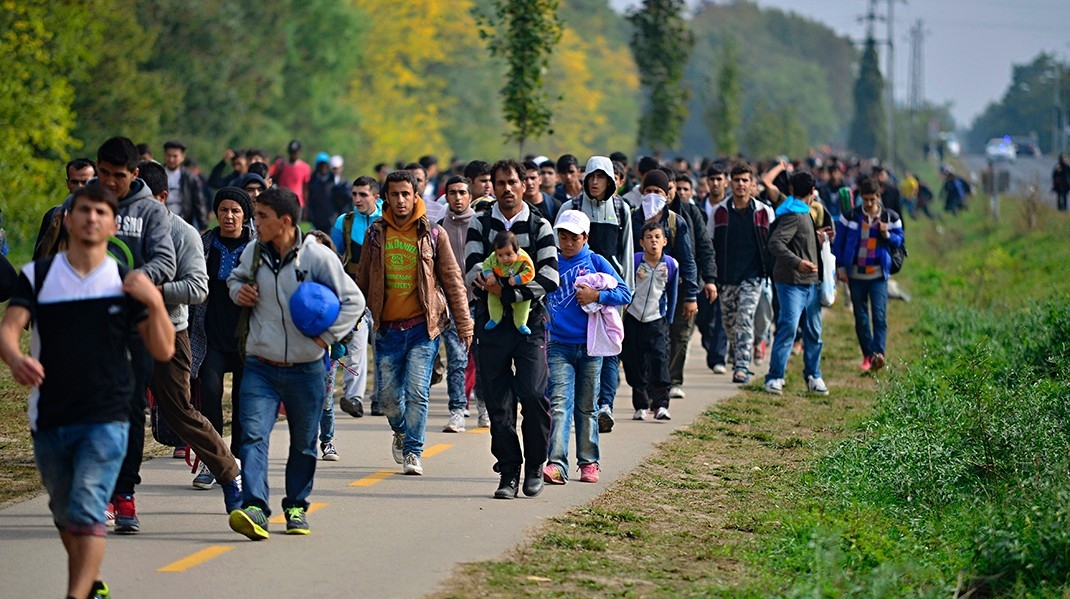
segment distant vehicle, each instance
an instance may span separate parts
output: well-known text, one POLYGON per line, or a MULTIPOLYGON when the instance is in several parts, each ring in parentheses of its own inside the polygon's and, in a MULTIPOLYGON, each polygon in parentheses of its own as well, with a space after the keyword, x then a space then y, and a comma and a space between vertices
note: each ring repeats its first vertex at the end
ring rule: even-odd
POLYGON ((961 150, 961 145, 955 133, 953 132, 941 132, 938 136, 938 140, 943 143, 946 155, 952 157, 959 157, 961 150))
POLYGON ((1036 140, 1031 137, 1019 136, 1011 136, 1011 140, 1014 145, 1017 155, 1021 157, 1041 157, 1042 155, 1037 144, 1036 140))
POLYGON ((985 155, 987 160, 991 162, 1015 162, 1017 158, 1017 152, 1014 144, 1008 135, 1002 138, 993 138, 988 141, 985 147, 985 155))

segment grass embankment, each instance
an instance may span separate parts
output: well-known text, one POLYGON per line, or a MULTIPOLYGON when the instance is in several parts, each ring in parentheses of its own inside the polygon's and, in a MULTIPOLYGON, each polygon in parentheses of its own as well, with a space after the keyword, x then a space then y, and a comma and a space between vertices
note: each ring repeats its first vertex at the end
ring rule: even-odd
POLYGON ((909 263, 899 279, 915 295, 912 304, 891 303, 890 368, 878 378, 857 376, 858 355, 850 312, 838 306, 826 316, 823 370, 833 392, 826 398, 806 397, 794 357, 784 397, 765 396, 755 384, 715 407, 663 445, 637 471, 616 483, 592 503, 548 522, 505 560, 465 565, 436 597, 720 597, 1067 596, 1070 571, 1070 418, 1066 358, 1070 353, 1070 244, 1070 221, 1042 209, 1030 230, 1024 202, 1004 201, 1002 224, 988 224, 977 199, 971 213, 939 223, 908 222, 909 263))

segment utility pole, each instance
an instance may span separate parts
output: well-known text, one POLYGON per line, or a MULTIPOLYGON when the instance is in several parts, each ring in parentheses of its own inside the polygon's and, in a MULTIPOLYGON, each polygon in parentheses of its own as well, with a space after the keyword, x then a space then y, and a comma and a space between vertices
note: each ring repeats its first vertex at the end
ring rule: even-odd
MULTIPOLYGON (((887 0, 887 12, 886 17, 887 37, 886 41, 887 47, 887 72, 888 94, 888 108, 887 119, 889 156, 893 169, 896 169, 897 163, 896 120, 895 116, 896 108, 894 90, 895 73, 894 50, 894 8, 896 0, 887 0)), ((905 5, 907 0, 897 0, 905 5)))
POLYGON ((912 112, 918 112, 924 105, 924 49, 923 44, 927 35, 922 20, 918 19, 910 31, 911 56, 910 60, 909 107, 912 112))

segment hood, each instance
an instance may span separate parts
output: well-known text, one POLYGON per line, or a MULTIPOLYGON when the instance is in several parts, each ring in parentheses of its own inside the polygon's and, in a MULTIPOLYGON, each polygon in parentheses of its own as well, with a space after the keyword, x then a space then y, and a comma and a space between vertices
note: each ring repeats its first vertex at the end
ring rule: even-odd
POLYGON ((577 254, 570 258, 566 258, 558 251, 559 271, 563 271, 567 270, 567 267, 574 263, 581 262, 588 258, 592 252, 590 249, 589 244, 585 244, 577 254))
POLYGON ((399 225, 396 220, 396 216, 393 213, 388 204, 384 203, 382 218, 388 225, 397 230, 402 231, 407 231, 415 227, 422 217, 426 216, 426 206, 421 197, 414 196, 415 200, 412 217, 403 225, 399 225))
POLYGON ((474 210, 470 205, 466 210, 460 213, 456 213, 449 209, 447 211, 447 217, 451 222, 464 225, 467 225, 475 214, 474 210))
POLYGON ((779 217, 789 213, 809 213, 810 211, 809 207, 805 202, 793 196, 789 196, 776 210, 775 215, 779 217))
POLYGON ((585 168, 585 177, 583 183, 583 191, 589 198, 594 199, 588 191, 588 185, 587 176, 596 171, 602 171, 608 178, 608 188, 606 197, 610 198, 615 195, 617 190, 614 171, 612 161, 608 158, 604 156, 592 156, 588 161, 585 168))
POLYGON ((126 206, 141 200, 148 199, 152 201, 156 201, 148 187, 141 178, 136 178, 132 183, 129 192, 125 197, 120 199, 120 206, 126 206))

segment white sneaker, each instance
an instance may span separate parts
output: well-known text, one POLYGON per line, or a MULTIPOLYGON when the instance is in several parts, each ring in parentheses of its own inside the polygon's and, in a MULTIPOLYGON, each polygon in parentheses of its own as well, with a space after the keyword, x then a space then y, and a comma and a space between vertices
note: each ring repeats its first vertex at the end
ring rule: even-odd
POLYGON ((685 398, 685 392, 680 386, 674 386, 670 388, 669 397, 673 399, 681 399, 685 398))
POLYGON ((716 374, 725 374, 727 371, 726 365, 722 364, 718 364, 713 367, 713 372, 716 374))
POLYGON ((807 387, 809 392, 812 393, 822 395, 828 395, 829 391, 825 383, 821 377, 807 376, 807 387))
POLYGON ((396 463, 401 464, 404 462, 403 444, 405 437, 404 433, 393 433, 391 446, 392 456, 396 463))
POLYGON ((770 379, 765 382, 765 391, 768 393, 780 395, 783 394, 784 379, 770 379))
POLYGON ((422 464, 419 456, 409 453, 411 454, 405 454, 404 459, 403 473, 406 475, 422 475, 423 471, 422 464))
POLYGON ((647 416, 648 410, 644 409, 639 409, 635 411, 633 416, 633 420, 644 420, 647 416))
POLYGON ((466 431, 465 423, 463 414, 460 410, 452 412, 448 422, 443 428, 443 432, 450 433, 461 433, 466 431))
POLYGON ((490 428, 490 421, 489 414, 484 402, 481 400, 477 400, 477 411, 478 415, 477 424, 479 428, 490 428))
POLYGON ((671 416, 667 407, 660 407, 657 411, 655 417, 656 420, 671 420, 671 416))

